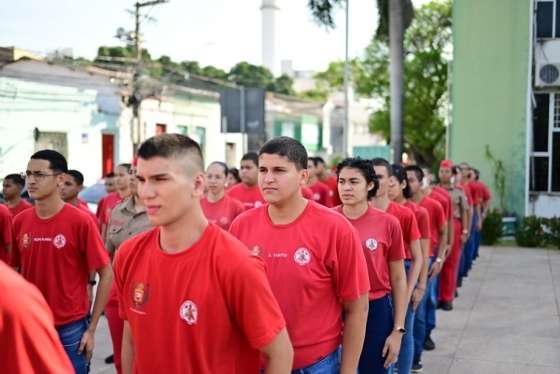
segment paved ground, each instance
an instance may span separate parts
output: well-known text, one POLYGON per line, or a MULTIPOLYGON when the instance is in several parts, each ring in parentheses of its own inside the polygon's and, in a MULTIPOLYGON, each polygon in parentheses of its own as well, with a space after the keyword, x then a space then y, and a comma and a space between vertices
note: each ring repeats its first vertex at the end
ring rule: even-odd
MULTIPOLYGON (((483 247, 475 267, 460 290, 460 296, 455 303, 455 309, 451 312, 438 312, 438 327, 432 335, 438 349, 424 354, 423 362, 425 374, 560 374, 560 251, 498 247, 483 247)), ((93 373, 114 373, 113 367, 103 364, 103 358, 110 354, 111 346, 106 323, 103 318, 96 337, 97 345, 93 363, 93 373)))

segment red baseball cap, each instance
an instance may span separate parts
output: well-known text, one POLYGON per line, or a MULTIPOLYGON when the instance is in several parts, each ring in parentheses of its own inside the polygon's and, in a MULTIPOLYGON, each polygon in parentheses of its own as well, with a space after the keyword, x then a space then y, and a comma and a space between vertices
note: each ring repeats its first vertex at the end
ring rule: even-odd
POLYGON ((442 160, 440 163, 440 168, 452 168, 453 166, 453 162, 450 160, 442 160))

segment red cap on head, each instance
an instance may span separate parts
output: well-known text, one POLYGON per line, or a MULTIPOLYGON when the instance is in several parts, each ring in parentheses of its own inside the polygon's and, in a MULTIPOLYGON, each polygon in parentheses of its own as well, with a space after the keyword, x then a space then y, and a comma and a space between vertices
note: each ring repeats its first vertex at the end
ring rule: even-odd
POLYGON ((137 165, 138 160, 138 156, 135 156, 132 161, 131 164, 134 167, 138 166, 137 165))
POLYGON ((440 168, 452 168, 453 166, 453 162, 450 160, 442 160, 440 163, 440 168))

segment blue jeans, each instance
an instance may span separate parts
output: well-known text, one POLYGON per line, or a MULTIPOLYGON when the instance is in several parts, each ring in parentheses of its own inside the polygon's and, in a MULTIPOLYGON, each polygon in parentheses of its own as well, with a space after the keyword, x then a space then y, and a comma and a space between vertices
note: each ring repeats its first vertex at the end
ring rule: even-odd
MULTIPOLYGON (((399 356, 396 365, 398 369, 399 374, 406 374, 410 373, 412 366, 413 362, 414 348, 414 339, 413 332, 414 326, 415 312, 413 311, 412 302, 410 302, 407 311, 405 319, 405 328, 407 333, 403 335, 399 356)), ((407 276, 411 266, 411 261, 405 261, 405 269, 407 276)))
MULTIPOLYGON (((416 310, 413 327, 414 349, 414 362, 420 361, 426 336, 435 328, 435 313, 437 306, 437 276, 436 278, 428 280, 425 294, 416 310)), ((435 259, 434 255, 430 260, 429 268, 431 268, 435 259)))
POLYGON ((370 300, 369 305, 369 310, 364 344, 359 362, 358 371, 362 374, 385 374, 390 373, 390 369, 385 369, 383 366, 386 358, 381 356, 385 342, 387 338, 392 332, 394 323, 392 301, 391 296, 388 294, 378 299, 370 300))
POLYGON ((81 339, 88 326, 87 317, 73 322, 56 327, 59 337, 65 351, 69 358, 76 373, 77 374, 87 374, 89 371, 89 363, 85 356, 85 352, 79 353, 78 351, 81 339))
POLYGON ((337 374, 340 372, 341 354, 341 349, 339 348, 333 352, 319 361, 311 365, 304 368, 294 370, 290 373, 295 374, 337 374))

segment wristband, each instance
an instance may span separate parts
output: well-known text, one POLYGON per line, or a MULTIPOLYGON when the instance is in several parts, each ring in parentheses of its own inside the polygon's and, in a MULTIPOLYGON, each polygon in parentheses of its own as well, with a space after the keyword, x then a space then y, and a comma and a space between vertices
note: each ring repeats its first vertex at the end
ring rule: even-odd
POLYGON ((89 283, 89 285, 93 286, 97 284, 98 283, 94 280, 91 280, 87 283, 89 283))

